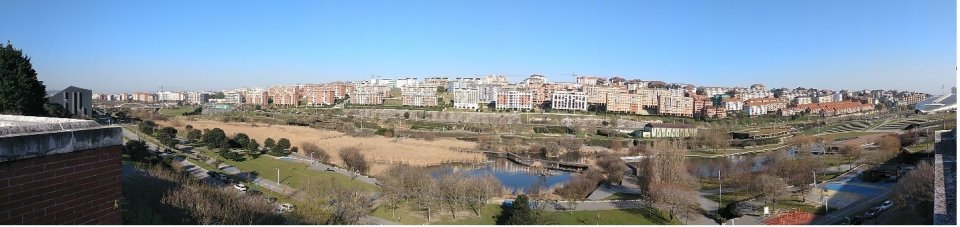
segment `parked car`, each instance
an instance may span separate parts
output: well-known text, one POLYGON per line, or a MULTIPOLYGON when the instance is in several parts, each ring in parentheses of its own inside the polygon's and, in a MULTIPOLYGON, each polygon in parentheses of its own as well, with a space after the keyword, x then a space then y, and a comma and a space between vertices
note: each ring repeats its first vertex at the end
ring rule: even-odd
POLYGON ((895 204, 892 201, 888 200, 887 200, 878 206, 879 210, 878 208, 879 211, 884 211, 892 207, 895 204))
POLYGON ((240 191, 242 192, 246 192, 248 189, 249 188, 245 185, 241 183, 239 184, 235 184, 234 187, 235 188, 240 191))
POLYGON ((334 170, 330 168, 326 168, 325 172, 326 171, 331 172, 334 172, 334 170))

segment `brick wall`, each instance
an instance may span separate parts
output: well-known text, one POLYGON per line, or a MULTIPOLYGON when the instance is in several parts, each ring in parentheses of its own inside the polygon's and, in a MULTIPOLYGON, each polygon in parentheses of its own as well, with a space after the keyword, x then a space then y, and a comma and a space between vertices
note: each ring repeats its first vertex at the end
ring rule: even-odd
POLYGON ((122 224, 120 207, 115 206, 121 197, 121 155, 120 146, 109 146, 100 148, 53 155, 49 155, 0 163, 0 225, 22 224, 122 224))

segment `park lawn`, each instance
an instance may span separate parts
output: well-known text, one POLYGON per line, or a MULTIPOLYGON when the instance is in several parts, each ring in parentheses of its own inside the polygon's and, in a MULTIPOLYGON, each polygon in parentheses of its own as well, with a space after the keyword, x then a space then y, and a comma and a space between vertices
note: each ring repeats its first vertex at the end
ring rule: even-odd
POLYGON ((338 174, 308 169, 308 164, 296 163, 275 159, 269 156, 261 156, 255 159, 247 159, 239 162, 231 160, 224 159, 217 154, 204 148, 198 147, 194 150, 202 152, 207 155, 221 160, 222 162, 233 166, 242 171, 254 173, 265 178, 276 181, 277 167, 280 171, 281 183, 288 185, 296 189, 301 189, 311 184, 325 184, 329 182, 333 184, 364 191, 373 191, 377 188, 373 185, 350 179, 349 177, 338 174))
POLYGON ((614 194, 609 196, 603 199, 604 200, 635 200, 640 199, 641 195, 637 194, 621 193, 616 193, 614 194))
POLYGON ((720 196, 718 195, 705 195, 704 197, 711 200, 712 201, 716 202, 720 202, 721 206, 722 207, 726 206, 731 203, 742 201, 749 199, 750 199, 750 196, 743 192, 734 192, 730 193, 724 193, 722 196, 722 201, 720 200, 720 196))
POLYGON ((668 220, 669 216, 651 209, 627 209, 623 210, 582 211, 562 212, 549 212, 555 222, 560 225, 594 225, 598 224, 605 225, 651 225, 674 224, 682 224, 678 217, 673 220, 668 220))

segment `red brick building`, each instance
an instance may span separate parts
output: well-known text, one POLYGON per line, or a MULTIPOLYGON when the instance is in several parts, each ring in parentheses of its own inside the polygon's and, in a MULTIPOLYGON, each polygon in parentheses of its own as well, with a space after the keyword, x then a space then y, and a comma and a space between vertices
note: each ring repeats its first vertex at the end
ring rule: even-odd
POLYGON ((93 121, 53 118, 0 115, 0 225, 29 224, 122 224, 120 203, 121 195, 121 147, 122 139, 121 128, 114 126, 101 126, 93 121))

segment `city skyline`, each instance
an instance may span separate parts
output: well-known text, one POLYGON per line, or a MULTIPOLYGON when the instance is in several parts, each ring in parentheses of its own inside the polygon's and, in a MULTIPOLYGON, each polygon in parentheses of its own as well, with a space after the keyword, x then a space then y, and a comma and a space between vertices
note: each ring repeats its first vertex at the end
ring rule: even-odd
POLYGON ((812 2, 738 2, 688 4, 640 2, 620 2, 598 5, 576 2, 510 2, 460 3, 421 1, 411 3, 327 2, 276 3, 230 2, 133 3, 118 1, 62 2, 32 1, 4 4, 11 10, 0 17, 5 22, 0 37, 25 50, 49 91, 75 85, 103 93, 165 90, 217 90, 241 87, 266 87, 270 85, 365 80, 374 75, 390 77, 464 77, 500 74, 515 82, 532 74, 546 75, 550 81, 574 82, 573 74, 694 84, 700 86, 747 86, 758 82, 770 88, 809 87, 834 90, 893 89, 939 94, 941 86, 948 88, 955 85, 956 47, 955 1, 905 2, 890 1, 812 2), (16 24, 17 18, 31 18, 33 24, 16 24))

